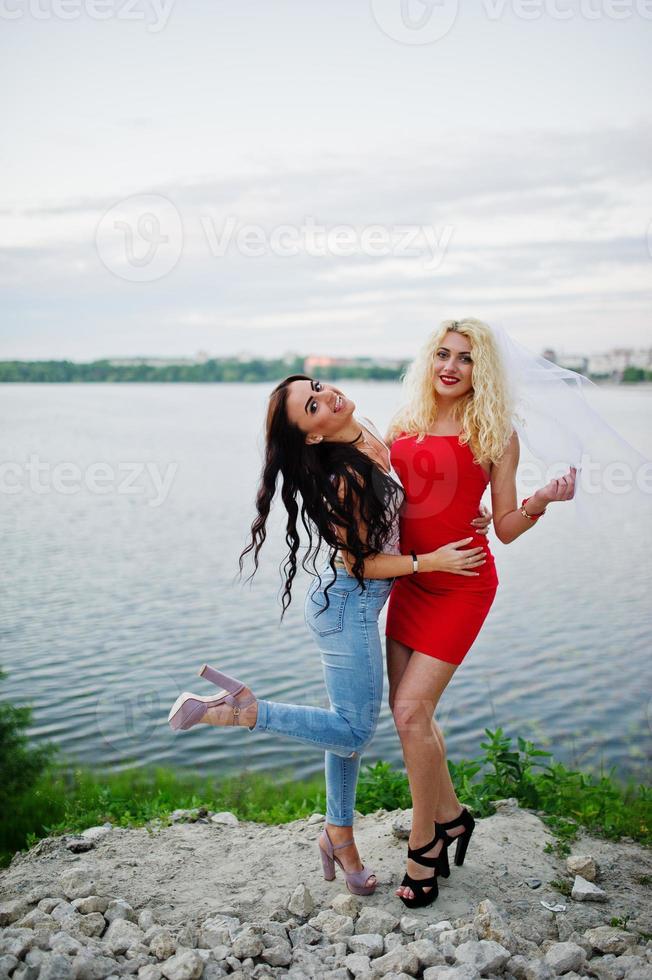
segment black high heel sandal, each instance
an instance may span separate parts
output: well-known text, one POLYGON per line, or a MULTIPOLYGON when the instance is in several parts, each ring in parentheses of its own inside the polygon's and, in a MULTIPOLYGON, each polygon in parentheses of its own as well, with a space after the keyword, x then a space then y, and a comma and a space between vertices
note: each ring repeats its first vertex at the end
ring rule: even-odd
MULTIPOLYGON (((415 893, 415 897, 411 899, 403 896, 398 896, 407 908, 413 909, 430 905, 438 897, 437 870, 440 855, 433 857, 423 857, 425 852, 432 849, 439 838, 435 835, 431 842, 421 847, 413 849, 408 846, 408 858, 423 866, 434 869, 433 877, 425 879, 414 879, 406 872, 400 886, 409 886, 415 893), (431 888, 426 892, 424 888, 431 888)), ((444 846, 441 851, 446 851, 444 846)))
POLYGON ((450 867, 448 857, 448 848, 455 840, 456 846, 454 861, 455 866, 463 866, 464 860, 469 842, 475 826, 475 820, 466 807, 463 807, 459 816, 451 821, 440 823, 435 821, 436 840, 443 836, 444 844, 438 856, 438 874, 447 879, 450 875, 450 867), (448 834, 446 830, 463 825, 464 829, 461 834, 452 836, 448 834))

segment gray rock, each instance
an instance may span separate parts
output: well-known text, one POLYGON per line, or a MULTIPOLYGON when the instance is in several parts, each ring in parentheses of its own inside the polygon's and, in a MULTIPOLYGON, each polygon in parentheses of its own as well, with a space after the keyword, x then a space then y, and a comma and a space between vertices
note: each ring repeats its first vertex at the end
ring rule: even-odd
POLYGON ((511 957, 505 966, 505 973, 510 975, 516 978, 516 980, 525 980, 525 972, 530 960, 525 956, 518 954, 511 957))
POLYGON ((313 945, 319 942, 322 938, 322 934, 311 926, 307 924, 305 924, 289 930, 288 931, 289 939, 294 948, 302 946, 313 945))
POLYGON ((25 963, 19 963, 14 971, 13 976, 17 980, 37 980, 39 972, 39 968, 35 966, 30 966, 25 963))
POLYGON ((576 901, 606 902, 608 897, 606 892, 593 883, 584 879, 581 875, 576 875, 571 892, 571 897, 576 901))
POLYGON ((644 976, 646 980, 652 976, 652 967, 643 956, 625 954, 618 956, 610 953, 602 957, 598 957, 587 964, 586 970, 601 980, 628 980, 632 977, 644 976))
POLYGON ((60 876, 59 883, 64 896, 69 899, 88 897, 96 893, 97 889, 97 884, 93 877, 93 872, 90 866, 81 862, 64 871, 60 876))
POLYGON ((17 921, 16 926, 22 928, 40 929, 49 932, 55 932, 59 931, 59 924, 48 914, 37 908, 30 910, 27 914, 17 921))
POLYGON ((574 971, 576 972, 580 970, 586 960, 586 952, 582 947, 572 942, 561 942, 552 945, 546 952, 544 958, 555 974, 559 975, 574 971))
POLYGON ((138 969, 138 976, 139 980, 161 980, 162 974, 160 968, 154 964, 148 964, 138 969))
POLYGON ((95 895, 86 897, 73 899, 72 906, 76 911, 82 914, 87 914, 97 912, 102 914, 106 912, 110 902, 107 898, 95 895))
POLYGON ((421 925, 421 920, 409 915, 405 915, 400 918, 399 926, 402 933, 412 936, 421 925))
POLYGON ((45 897, 39 901, 37 907, 48 914, 51 914, 55 907, 65 900, 60 897, 45 897))
POLYGON ((40 966, 39 977, 45 980, 73 980, 73 975, 72 960, 68 955, 52 952, 47 954, 40 966))
POLYGON ((439 946, 431 940, 423 938, 408 943, 405 948, 416 955, 419 961, 420 968, 424 969, 435 965, 446 966, 446 960, 439 946))
POLYGON ((130 904, 125 900, 120 897, 109 902, 104 914, 104 916, 108 923, 121 919, 136 923, 138 919, 138 915, 130 904))
POLYGON ((29 912, 31 903, 23 898, 18 898, 5 901, 0 904, 0 927, 8 926, 17 921, 29 912))
POLYGON ((419 960, 415 953, 407 951, 406 947, 401 946, 388 953, 378 958, 371 961, 371 977, 377 977, 384 976, 395 973, 405 973, 411 976, 416 976, 419 971, 419 960))
POLYGON ((339 914, 347 916, 355 920, 360 911, 361 903, 359 899, 354 895, 347 893, 343 893, 334 897, 330 904, 332 909, 339 914))
POLYGON ((213 947, 230 943, 236 932, 241 926, 239 918, 227 915, 218 915, 205 920, 200 926, 198 942, 200 946, 211 948, 213 947))
POLYGON ((384 938, 384 952, 388 953, 400 946, 403 946, 405 937, 400 933, 393 932, 387 934, 384 938))
POLYGON ((108 956, 98 956, 86 950, 82 950, 78 955, 73 958, 72 965, 73 977, 77 980, 102 980, 115 972, 116 964, 115 960, 108 956))
POLYGON ((113 955, 125 953, 128 948, 134 944, 143 942, 145 936, 141 929, 134 923, 128 920, 119 918, 110 923, 103 938, 106 945, 113 955))
POLYGON ((262 930, 263 941, 265 946, 273 946, 278 938, 288 942, 288 934, 287 927, 282 923, 274 921, 264 920, 253 923, 262 930))
POLYGON ((101 936, 106 927, 106 921, 100 912, 94 912, 86 915, 76 915, 73 920, 74 929, 75 935, 86 937, 96 937, 101 936))
POLYGON ((138 926, 145 932, 154 925, 158 924, 153 913, 150 909, 145 908, 138 914, 138 926))
POLYGON ((345 957, 344 964, 349 971, 354 976, 368 976, 370 972, 370 961, 369 957, 361 953, 357 953, 353 952, 345 957))
POLYGON ((26 951, 32 948, 35 944, 35 935, 32 929, 26 928, 17 928, 7 929, 4 933, 0 933, 0 955, 9 954, 21 959, 26 951))
MULTIPOLYGON (((216 980, 228 974, 227 968, 210 960, 204 967, 204 971, 202 975, 202 980, 216 980)), ((268 976, 271 974, 259 974, 262 976, 268 976)))
POLYGON ((382 955, 384 951, 384 944, 383 937, 379 934, 375 933, 354 934, 348 938, 348 947, 352 953, 362 955, 370 959, 382 955))
POLYGON ((517 940, 502 911, 488 898, 478 904, 476 914, 473 921, 473 925, 479 938, 498 942, 512 953, 516 952, 517 946, 517 940))
POLYGON ((479 937, 474 925, 472 924, 467 924, 454 929, 441 931, 439 936, 440 942, 449 942, 454 946, 458 946, 463 943, 471 941, 477 941, 479 937))
POLYGON ((40 968, 42 964, 50 954, 49 952, 38 948, 33 948, 25 954, 24 962, 30 966, 35 966, 40 968))
POLYGON ((171 958, 177 952, 177 942, 169 931, 165 930, 159 930, 151 940, 149 946, 150 951, 160 962, 171 958))
POLYGON ((308 825, 313 825, 323 823, 325 820, 325 815, 320 813, 314 813, 308 817, 306 821, 308 825))
POLYGON ((341 915, 330 909, 324 909, 308 921, 308 925, 322 932, 327 938, 337 940, 342 940, 353 934, 354 928, 353 920, 350 916, 341 915))
POLYGON ((191 949, 197 949, 199 945, 200 930, 192 921, 185 924, 187 925, 181 927, 177 934, 178 945, 191 949))
POLYGON ((223 811, 214 814, 210 819, 214 823, 226 826, 238 826, 239 821, 236 815, 228 811, 223 811))
POLYGON ((595 860, 590 855, 569 855, 566 860, 566 866, 569 873, 573 875, 578 875, 590 882, 595 882, 597 875, 597 868, 595 860))
POLYGON ((457 963, 473 967, 480 973, 492 973, 501 972, 504 966, 510 958, 510 952, 500 944, 492 940, 471 940, 462 943, 456 948, 455 957, 457 963))
POLYGON ((19 961, 18 958, 10 954, 5 954, 0 957, 0 980, 7 980, 11 971, 15 969, 19 961))
MULTIPOLYGON (((601 953, 611 953, 620 954, 625 952, 636 943, 636 937, 629 933, 623 930, 609 926, 599 926, 594 928, 586 930, 583 934, 585 939, 591 943, 592 948, 601 953)), ((590 965, 593 966, 593 960, 590 965)))
POLYGON ((301 883, 294 890, 288 902, 288 910, 294 915, 304 918, 308 918, 313 912, 315 905, 313 897, 311 893, 305 884, 301 883))
POLYGON ((248 957, 254 957, 260 955, 264 948, 261 935, 250 927, 246 927, 236 937, 233 942, 232 947, 233 955, 240 959, 244 959, 248 957))
POLYGON ((577 929, 577 924, 567 917, 558 917, 557 928, 559 942, 573 942, 582 947, 587 954, 587 957, 591 955, 592 949, 591 945, 577 929))
POLYGON ((423 930, 423 934, 420 938, 425 938, 437 941, 443 931, 448 931, 453 929, 452 923, 448 920, 442 920, 439 922, 427 925, 423 930))
POLYGON ((480 974, 471 966, 466 965, 454 967, 455 966, 446 967, 434 966, 425 970, 423 974, 423 980, 479 980, 480 974))
POLYGON ((448 964, 453 965, 457 965, 456 954, 456 948, 450 942, 440 942, 439 945, 440 949, 448 964))
POLYGON ((393 931, 399 923, 398 918, 382 909, 372 908, 364 910, 360 915, 355 925, 355 932, 358 934, 377 933, 384 936, 393 931))
POLYGON ((551 980, 553 973, 549 965, 542 959, 535 959, 528 962, 524 971, 524 980, 551 980))
POLYGON ((75 918, 77 914, 73 905, 69 902, 65 900, 61 900, 54 908, 50 914, 55 921, 62 922, 75 918))
POLYGON ((184 821, 194 822, 198 817, 197 810, 190 809, 178 808, 170 813, 170 821, 174 824, 184 821))
POLYGON ((199 980, 204 969, 204 965, 200 956, 195 951, 190 950, 178 953, 160 965, 160 969, 163 975, 169 980, 199 980))
POLYGON ((104 837, 113 829, 113 825, 109 821, 104 824, 87 828, 82 833, 82 837, 89 840, 94 841, 100 840, 104 837))
POLYGON ((275 937, 275 944, 264 949, 261 954, 261 957, 269 966, 282 967, 289 965, 292 960, 292 948, 289 942, 278 937, 275 937))

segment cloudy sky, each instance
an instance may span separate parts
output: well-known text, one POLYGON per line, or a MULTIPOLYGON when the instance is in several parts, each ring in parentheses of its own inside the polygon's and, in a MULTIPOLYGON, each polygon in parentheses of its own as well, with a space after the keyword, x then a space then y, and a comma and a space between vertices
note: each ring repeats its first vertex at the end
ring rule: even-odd
POLYGON ((253 352, 266 356, 282 352, 411 356, 439 319, 469 315, 500 322, 534 350, 548 346, 570 353, 652 344, 652 140, 650 124, 652 1, 642 0, 480 0, 457 5, 449 0, 143 0, 0 0, 0 81, 3 87, 0 199, 0 279, 3 295, 0 358, 88 357, 253 352))

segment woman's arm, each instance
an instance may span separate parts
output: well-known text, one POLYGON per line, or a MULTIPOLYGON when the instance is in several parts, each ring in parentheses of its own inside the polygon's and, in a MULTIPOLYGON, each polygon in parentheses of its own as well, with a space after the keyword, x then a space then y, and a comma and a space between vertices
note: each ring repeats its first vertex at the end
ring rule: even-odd
MULTIPOLYGON (((432 552, 423 554, 417 556, 419 572, 445 571, 466 576, 477 577, 480 573, 474 570, 486 561, 483 547, 463 548, 474 539, 470 537, 458 541, 452 542, 432 552)), ((411 555, 377 554, 364 560, 362 574, 364 578, 375 579, 393 578, 415 573, 411 555)), ((340 546, 340 553, 348 573, 353 575, 354 556, 346 550, 345 533, 344 529, 335 525, 333 527, 340 546)), ((367 539, 366 528, 356 512, 359 535, 364 544, 367 539)), ((344 497, 344 485, 341 479, 338 486, 338 496, 343 503, 344 497)))
MULTIPOLYGON (((520 456, 520 448, 517 434, 514 430, 503 456, 498 463, 492 465, 491 474, 491 485, 492 505, 496 535, 502 543, 509 544, 530 528, 535 522, 530 520, 522 514, 517 502, 516 473, 520 456)), ((575 477, 576 471, 572 466, 567 475, 551 481, 528 498, 525 509, 533 518, 543 513, 548 503, 571 499, 574 494, 575 477)))

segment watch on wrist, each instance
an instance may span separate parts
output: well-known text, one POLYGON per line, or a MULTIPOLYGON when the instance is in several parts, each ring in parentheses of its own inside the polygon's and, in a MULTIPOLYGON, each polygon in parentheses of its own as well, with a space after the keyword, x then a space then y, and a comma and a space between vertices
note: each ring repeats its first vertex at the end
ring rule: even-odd
POLYGON ((419 572, 418 562, 418 558, 415 552, 411 551, 410 553, 412 558, 413 568, 413 574, 419 572))

